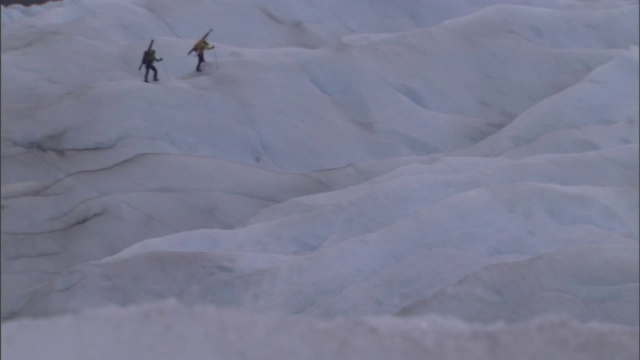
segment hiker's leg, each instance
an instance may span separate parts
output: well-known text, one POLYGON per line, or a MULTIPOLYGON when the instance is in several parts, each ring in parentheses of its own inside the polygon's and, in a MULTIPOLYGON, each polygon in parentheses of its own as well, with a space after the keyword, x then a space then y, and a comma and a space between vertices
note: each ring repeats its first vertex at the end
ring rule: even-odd
POLYGON ((201 65, 204 61, 204 55, 202 54, 198 54, 198 61, 199 59, 198 64, 196 70, 197 71, 201 71, 200 68, 201 65))

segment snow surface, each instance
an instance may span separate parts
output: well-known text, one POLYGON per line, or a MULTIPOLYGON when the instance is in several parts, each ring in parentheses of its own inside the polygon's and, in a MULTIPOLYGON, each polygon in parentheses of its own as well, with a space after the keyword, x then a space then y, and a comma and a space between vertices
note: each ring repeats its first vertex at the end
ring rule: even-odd
POLYGON ((49 358, 164 358, 145 347, 119 349, 115 344, 148 327, 152 332, 141 341, 198 359, 215 350, 225 359, 257 358, 260 348, 279 358, 425 358, 565 358, 637 358, 639 283, 639 108, 638 1, 632 0, 403 0, 399 1, 269 0, 222 1, 64 0, 36 6, 1 6, 2 42, 1 206, 2 352, 10 359, 49 358), (145 84, 137 67, 150 38, 163 61, 157 64, 160 82, 145 84), (213 25, 214 52, 207 52, 203 73, 195 73, 196 59, 186 54, 196 40, 213 25), (210 344, 204 318, 234 333, 253 332, 244 350, 225 337, 210 344), (99 356, 90 337, 106 339, 99 356), (106 306, 134 306, 124 309, 99 310, 106 306), (272 328, 288 329, 279 336, 272 328))
POLYGON ((544 318, 518 325, 470 325, 451 318, 430 317, 405 320, 389 317, 322 320, 301 316, 291 316, 204 307, 188 308, 170 302, 124 309, 105 308, 71 317, 55 318, 51 320, 20 320, 2 325, 2 358, 17 359, 78 360, 91 359, 151 359, 155 360, 170 359, 281 359, 286 360, 309 359, 359 359, 382 360, 392 359, 495 360, 543 359, 552 360, 617 360, 634 359, 638 353, 638 329, 609 324, 580 324, 565 318, 544 318))

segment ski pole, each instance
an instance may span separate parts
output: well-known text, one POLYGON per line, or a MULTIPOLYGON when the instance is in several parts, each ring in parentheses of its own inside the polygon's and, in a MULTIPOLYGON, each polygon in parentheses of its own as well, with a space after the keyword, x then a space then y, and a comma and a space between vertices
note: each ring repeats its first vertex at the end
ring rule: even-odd
POLYGON ((213 50, 215 62, 216 62, 216 68, 219 68, 217 57, 215 50, 215 47, 213 50))
POLYGON ((164 62, 162 62, 162 65, 165 71, 165 72, 167 79, 168 81, 169 79, 169 77, 168 72, 165 65, 164 66, 164 62))

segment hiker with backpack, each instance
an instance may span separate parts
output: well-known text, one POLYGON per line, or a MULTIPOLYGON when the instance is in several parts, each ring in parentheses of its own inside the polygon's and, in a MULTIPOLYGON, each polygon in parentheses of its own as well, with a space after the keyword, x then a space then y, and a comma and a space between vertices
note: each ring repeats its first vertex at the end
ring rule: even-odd
POLYGON ((214 49, 215 46, 211 45, 209 45, 207 41, 205 39, 201 39, 193 46, 195 47, 191 50, 197 52, 198 59, 198 63, 196 69, 196 71, 200 72, 201 71, 200 67, 202 63, 206 62, 204 58, 204 51, 207 50, 214 49))
POLYGON ((156 58, 156 52, 154 49, 150 49, 145 52, 143 58, 143 65, 144 63, 146 69, 144 81, 148 83, 148 78, 149 70, 152 70, 154 74, 154 81, 158 81, 157 70, 155 66, 152 64, 156 61, 160 62, 164 59, 160 58, 156 58))

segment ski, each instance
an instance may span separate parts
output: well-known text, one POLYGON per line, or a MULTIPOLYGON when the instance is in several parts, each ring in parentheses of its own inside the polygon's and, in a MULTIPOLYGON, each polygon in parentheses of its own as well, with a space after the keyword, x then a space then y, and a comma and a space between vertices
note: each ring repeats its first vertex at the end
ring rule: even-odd
POLYGON ((211 32, 212 32, 212 28, 200 39, 205 40, 206 40, 206 39, 211 32))
POLYGON ((141 63, 138 70, 140 70, 142 67, 143 66, 145 57, 148 52, 151 51, 154 41, 154 39, 152 39, 149 45, 147 50, 143 53, 143 57, 142 58, 141 63))

